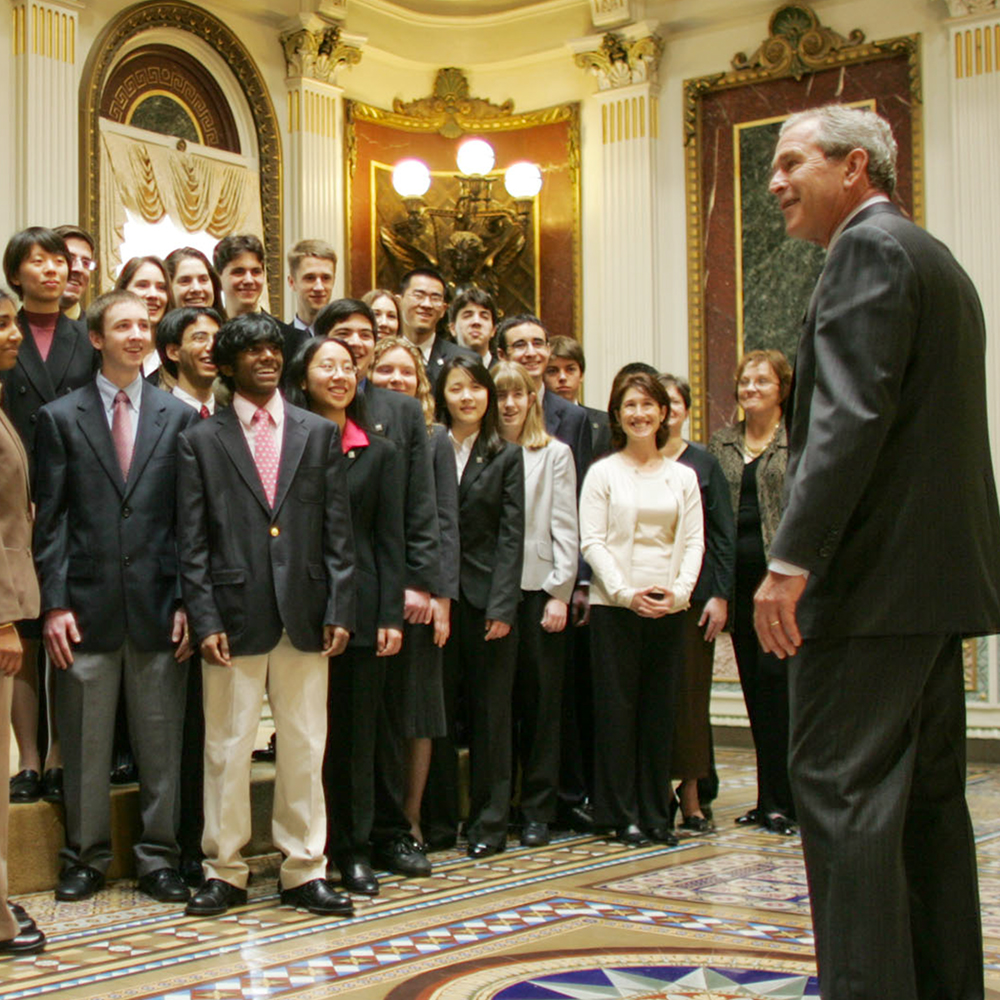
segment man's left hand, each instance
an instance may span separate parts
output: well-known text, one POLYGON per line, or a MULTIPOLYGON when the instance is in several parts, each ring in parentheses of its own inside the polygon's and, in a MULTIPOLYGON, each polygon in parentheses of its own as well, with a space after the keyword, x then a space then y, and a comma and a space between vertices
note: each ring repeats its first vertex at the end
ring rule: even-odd
POLYGON ((182 663, 192 656, 193 652, 185 609, 178 607, 174 614, 171 640, 177 647, 175 651, 175 660, 182 663))
POLYGON ((323 648, 320 655, 330 657, 340 655, 346 649, 350 636, 349 630, 340 626, 325 624, 323 628, 323 648))
POLYGON ((787 575, 769 571, 755 593, 754 625, 761 645, 765 652, 772 653, 780 659, 795 655, 802 642, 796 619, 796 607, 808 581, 806 575, 787 575))

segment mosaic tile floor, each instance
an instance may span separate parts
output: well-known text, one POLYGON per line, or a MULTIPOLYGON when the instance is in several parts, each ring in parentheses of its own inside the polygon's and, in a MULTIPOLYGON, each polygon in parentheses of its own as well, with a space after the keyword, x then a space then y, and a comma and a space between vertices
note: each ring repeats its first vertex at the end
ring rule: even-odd
MULTIPOLYGON (((654 846, 630 849, 592 837, 566 836, 544 849, 524 850, 513 839, 507 853, 476 863, 456 851, 434 855, 434 876, 423 881, 385 877, 375 900, 357 897, 353 920, 325 920, 277 904, 275 858, 255 860, 249 904, 216 921, 186 918, 178 907, 157 904, 137 893, 131 881, 117 882, 84 904, 55 903, 50 893, 21 897, 50 940, 43 955, 0 963, 0 998, 43 997, 53 1000, 261 1000, 341 996, 353 1000, 586 1000, 712 998, 818 998, 804 870, 799 840, 735 827, 731 820, 749 806, 754 793, 752 757, 743 751, 721 751, 719 764, 723 791, 716 809, 718 832, 684 838, 677 850, 654 846)), ((969 775, 969 796, 979 843, 988 996, 1000 996, 1000 767, 976 767, 969 775)))

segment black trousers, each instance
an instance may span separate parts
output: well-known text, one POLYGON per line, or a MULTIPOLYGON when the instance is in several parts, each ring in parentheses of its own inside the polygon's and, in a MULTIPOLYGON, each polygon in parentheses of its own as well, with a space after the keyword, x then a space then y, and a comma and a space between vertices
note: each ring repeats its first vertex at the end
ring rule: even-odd
POLYGON ((757 807, 762 814, 780 813, 791 818, 796 817, 788 771, 789 710, 788 693, 789 661, 764 652, 754 630, 733 631, 732 638, 739 674, 756 751, 758 796, 757 807))
POLYGON ((352 859, 367 860, 374 817, 374 768, 377 719, 386 673, 386 659, 376 656, 373 647, 348 646, 343 654, 329 659, 328 714, 328 733, 323 775, 327 817, 327 856, 335 861, 352 859))
POLYGON ((201 844, 204 822, 204 779, 205 725, 202 683, 202 670, 200 657, 197 653, 189 660, 182 745, 181 749, 180 800, 180 821, 178 831, 178 842, 182 859, 201 859, 203 855, 201 844))
POLYGON ((505 842, 510 811, 512 751, 512 700, 517 651, 517 623, 505 638, 485 642, 485 611, 472 606, 463 596, 453 603, 452 633, 444 652, 444 694, 449 734, 433 741, 430 771, 422 808, 421 827, 427 841, 439 841, 455 837, 458 829, 458 765, 456 737, 460 698, 468 737, 470 757, 470 808, 466 831, 469 842, 498 845, 505 842))
POLYGON ((574 626, 570 622, 565 631, 565 650, 561 707, 560 744, 560 769, 558 799, 560 808, 569 809, 592 797, 594 781, 594 725, 592 671, 590 665, 590 625, 574 626))
POLYGON ((974 839, 965 799, 965 702, 960 639, 955 635, 806 640, 792 663, 790 682, 792 724, 790 766, 805 855, 823 1000, 980 1000, 984 995, 982 942, 974 839))
POLYGON ((672 795, 670 761, 672 748, 676 682, 683 665, 683 622, 679 613, 655 619, 641 617, 628 609, 594 605, 591 610, 591 643, 595 709, 595 783, 594 816, 597 826, 619 828, 633 823, 648 828, 669 826, 669 808, 672 795))
POLYGON ((559 773, 562 685, 566 643, 565 632, 553 633, 544 631, 540 624, 549 595, 544 591, 523 591, 518 611, 518 641, 514 696, 515 747, 521 770, 520 808, 524 820, 550 823, 555 819, 559 773))

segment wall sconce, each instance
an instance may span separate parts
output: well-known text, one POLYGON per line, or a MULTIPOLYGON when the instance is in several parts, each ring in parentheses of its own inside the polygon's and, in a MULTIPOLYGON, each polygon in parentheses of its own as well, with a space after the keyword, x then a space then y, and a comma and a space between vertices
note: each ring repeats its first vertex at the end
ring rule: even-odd
POLYGON ((429 168, 421 160, 409 158, 398 162, 392 170, 392 185, 402 200, 407 215, 380 229, 381 242, 402 267, 430 266, 442 271, 452 289, 473 283, 496 294, 502 275, 525 249, 534 200, 543 186, 540 166, 529 162, 515 162, 504 171, 504 186, 515 205, 503 204, 494 197, 493 186, 498 177, 492 173, 497 159, 493 147, 481 138, 470 138, 461 143, 456 154, 457 173, 441 183, 457 183, 458 192, 452 205, 446 196, 433 199, 445 203, 432 207, 425 198, 433 183, 429 168))

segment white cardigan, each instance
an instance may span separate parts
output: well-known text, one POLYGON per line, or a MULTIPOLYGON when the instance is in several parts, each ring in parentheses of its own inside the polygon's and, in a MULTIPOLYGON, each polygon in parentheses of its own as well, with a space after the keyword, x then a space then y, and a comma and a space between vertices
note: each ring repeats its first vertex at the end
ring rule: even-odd
MULTIPOLYGON (((590 593, 591 604, 629 607, 637 589, 630 582, 632 551, 638 514, 635 474, 619 452, 594 463, 586 475, 580 499, 580 527, 582 552, 593 572, 590 593)), ((664 587, 675 595, 671 614, 686 609, 701 568, 704 553, 703 514, 698 478, 693 470, 674 461, 664 459, 661 472, 665 489, 673 493, 679 513, 670 565, 664 568, 664 587)))
POLYGON ((578 571, 578 523, 575 468, 570 447, 552 438, 546 447, 534 450, 524 449, 525 483, 525 530, 524 559, 521 583, 522 590, 530 591, 545 590, 551 597, 570 603, 578 571))

